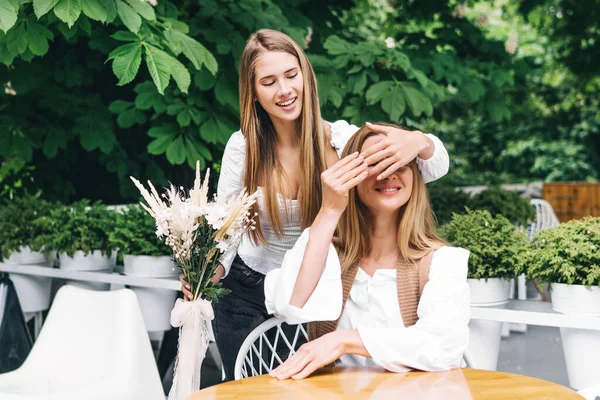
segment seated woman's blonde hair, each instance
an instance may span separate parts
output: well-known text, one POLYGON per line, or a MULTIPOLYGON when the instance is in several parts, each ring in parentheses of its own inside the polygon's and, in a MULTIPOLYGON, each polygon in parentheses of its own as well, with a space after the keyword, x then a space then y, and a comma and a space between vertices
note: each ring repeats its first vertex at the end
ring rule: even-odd
MULTIPOLYGON (((407 165, 413 172, 412 192, 408 202, 401 207, 397 222, 399 227, 397 240, 401 261, 415 263, 432 251, 446 244, 436 233, 436 225, 424 180, 417 166, 416 160, 414 159, 407 165)), ((342 262, 342 272, 348 268, 370 252, 371 217, 368 210, 359 198, 357 187, 350 189, 348 204, 339 222, 335 243, 339 251, 342 262)), ((366 139, 381 134, 372 132, 364 125, 351 138, 343 151, 342 158, 356 152, 360 152, 366 139)), ((399 128, 396 124, 376 123, 382 125, 399 128)))

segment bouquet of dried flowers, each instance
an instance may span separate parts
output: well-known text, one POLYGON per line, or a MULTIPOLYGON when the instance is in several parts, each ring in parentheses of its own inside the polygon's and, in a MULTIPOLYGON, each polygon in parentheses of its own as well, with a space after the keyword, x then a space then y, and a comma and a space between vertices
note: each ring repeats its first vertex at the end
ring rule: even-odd
POLYGON ((168 399, 183 399, 200 389, 200 368, 208 346, 208 336, 207 323, 214 318, 211 302, 217 302, 219 298, 229 292, 218 283, 214 284, 210 280, 213 276, 221 258, 229 251, 236 251, 236 245, 246 231, 254 228, 254 215, 251 215, 251 208, 256 200, 256 194, 247 194, 244 190, 237 196, 230 199, 220 199, 216 197, 209 203, 208 194, 209 170, 205 175, 202 185, 198 162, 196 168, 196 178, 192 189, 188 191, 171 186, 161 198, 152 183, 148 181, 149 191, 133 177, 131 178, 140 191, 147 204, 140 204, 154 218, 156 225, 156 235, 160 238, 164 238, 166 244, 172 249, 174 260, 181 268, 194 294, 194 300, 189 302, 178 299, 171 314, 171 324, 180 329, 178 355, 175 368, 175 376, 168 399))

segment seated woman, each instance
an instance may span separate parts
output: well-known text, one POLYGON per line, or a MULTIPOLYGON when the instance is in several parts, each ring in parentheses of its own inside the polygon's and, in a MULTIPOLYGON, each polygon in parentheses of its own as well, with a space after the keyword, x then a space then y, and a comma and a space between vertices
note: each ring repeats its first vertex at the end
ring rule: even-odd
POLYGON ((464 249, 447 246, 436 234, 434 221, 424 181, 414 160, 383 180, 369 175, 369 154, 359 153, 380 141, 382 136, 363 127, 348 141, 343 158, 322 174, 323 195, 321 208, 312 226, 304 231, 292 250, 287 252, 281 268, 268 273, 265 280, 266 306, 269 312, 284 318, 291 324, 309 322, 310 342, 304 345, 289 359, 270 373, 273 377, 302 379, 319 368, 338 360, 337 365, 378 365, 396 373, 412 370, 439 371, 460 367, 469 337, 469 290, 466 281, 469 252, 464 249))

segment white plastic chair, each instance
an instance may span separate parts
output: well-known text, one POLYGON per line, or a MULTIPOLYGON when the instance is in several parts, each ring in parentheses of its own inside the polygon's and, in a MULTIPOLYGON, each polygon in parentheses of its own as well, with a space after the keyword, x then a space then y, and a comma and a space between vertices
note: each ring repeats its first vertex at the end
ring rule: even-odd
POLYGON ((471 354, 468 349, 466 349, 463 355, 463 360, 466 368, 477 369, 477 364, 475 360, 471 354))
POLYGON ((284 351, 288 352, 286 359, 293 355, 297 349, 299 343, 304 342, 301 338, 308 342, 308 335, 304 325, 290 325, 294 328, 293 337, 287 337, 281 326, 284 320, 280 318, 271 318, 256 327, 248 336, 243 343, 238 353, 234 370, 234 379, 237 380, 267 373, 284 362, 274 349, 281 351, 283 345, 285 346, 284 351))
POLYGON ((551 205, 547 201, 540 199, 531 199, 530 204, 534 206, 536 211, 536 219, 529 226, 527 230, 528 235, 531 240, 536 234, 540 231, 549 228, 557 227, 560 223, 551 205))
POLYGON ((164 393, 149 339, 135 294, 128 289, 107 292, 91 291, 66 285, 59 290, 38 338, 23 365, 15 371, 0 375, 0 399, 5 400, 21 400, 38 399, 52 400, 91 399, 164 400, 164 393))
POLYGON ((577 392, 578 394, 582 396, 587 400, 595 400, 599 398, 600 398, 600 383, 597 384, 587 388, 585 388, 577 392))
MULTIPOLYGON (((239 380, 251 376, 255 376, 268 373, 283 362, 276 351, 278 344, 284 343, 289 351, 286 359, 293 355, 297 349, 300 335, 308 342, 308 335, 304 325, 295 325, 295 329, 293 335, 293 339, 288 337, 281 327, 283 319, 274 317, 264 322, 254 329, 248 336, 243 343, 238 353, 234 370, 234 379, 239 380), (268 332, 272 330, 275 335, 272 339, 268 337, 268 332), (266 351, 271 352, 264 357, 266 351)), ((465 365, 470 368, 476 369, 477 367, 474 359, 467 349, 464 354, 463 359, 465 365)))

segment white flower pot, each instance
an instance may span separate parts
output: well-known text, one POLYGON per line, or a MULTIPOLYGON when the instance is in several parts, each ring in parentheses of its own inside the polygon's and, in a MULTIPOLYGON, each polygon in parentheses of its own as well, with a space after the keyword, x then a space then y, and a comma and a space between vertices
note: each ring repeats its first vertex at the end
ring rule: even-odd
MULTIPOLYGON (((470 334, 469 350, 476 362, 479 369, 492 370, 496 370, 497 366, 500 345, 502 328, 502 322, 479 320, 471 320, 469 324, 470 334)), ((479 307, 503 307, 508 303, 510 294, 510 281, 498 278, 492 278, 488 279, 466 279, 470 288, 471 305, 479 307)))
POLYGON ((124 255, 123 259, 124 269, 124 274, 133 276, 154 277, 161 278, 176 277, 181 273, 181 269, 173 262, 171 256, 144 256, 124 255))
MULTIPOLYGON (((8 276, 14 284, 23 313, 33 313, 46 310, 49 308, 51 293, 52 278, 40 276, 28 275, 24 275, 16 273, 12 273, 8 276)), ((22 247, 19 252, 13 253, 4 261, 9 264, 32 265, 40 267, 45 267, 52 268, 56 256, 54 254, 47 257, 43 254, 38 252, 33 252, 27 247, 22 247)))
POLYGON ((116 250, 110 256, 102 254, 101 250, 95 250, 91 253, 85 254, 81 251, 76 251, 72 257, 64 253, 59 253, 60 264, 60 268, 64 270, 91 271, 103 271, 114 267, 116 263, 116 250))
POLYGON ((5 261, 5 263, 12 264, 30 265, 39 264, 44 264, 48 261, 56 259, 56 252, 46 257, 43 253, 31 251, 31 249, 27 246, 19 248, 21 249, 17 252, 13 252, 5 261))
MULTIPOLYGON (((140 287, 130 287, 136 294, 147 330, 150 332, 160 332, 168 330, 172 327, 169 321, 171 312, 177 296, 177 292, 172 290, 140 287)), ((140 256, 126 255, 123 257, 124 267, 124 274, 130 276, 157 278, 169 278, 176 279, 181 272, 180 268, 173 262, 169 256, 156 257, 150 256, 140 256)))
MULTIPOLYGON (((560 328, 562 343, 570 386, 577 390, 596 384, 600 381, 600 371, 598 364, 600 357, 600 331, 584 329, 560 328)), ((563 314, 582 314, 600 317, 600 287, 587 288, 582 285, 570 285, 554 283, 551 285, 552 295, 552 305, 554 310, 563 314)))
MULTIPOLYGON (((75 271, 91 271, 96 272, 111 273, 116 263, 116 256, 117 252, 113 251, 111 255, 105 255, 99 250, 95 250, 91 253, 85 254, 81 251, 75 252, 72 257, 64 253, 59 253, 60 264, 60 268, 64 270, 75 271)), ((73 280, 66 279, 66 283, 70 285, 89 290, 104 291, 110 290, 110 283, 73 280)))

